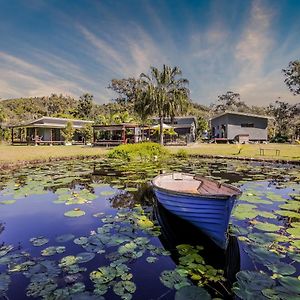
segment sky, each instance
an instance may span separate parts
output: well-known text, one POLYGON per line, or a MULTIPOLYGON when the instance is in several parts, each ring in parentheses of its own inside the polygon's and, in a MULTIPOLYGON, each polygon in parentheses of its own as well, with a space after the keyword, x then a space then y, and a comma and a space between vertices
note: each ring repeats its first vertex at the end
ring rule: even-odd
POLYGON ((300 1, 296 0, 229 0, 204 1, 198 0, 64 0, 0 0, 0 99, 49 95, 53 93, 70 95, 77 98, 85 92, 92 93, 97 104, 107 103, 117 95, 107 88, 111 80, 138 76, 143 72, 148 74, 151 66, 162 68, 163 64, 180 67, 183 77, 188 79, 192 100, 197 103, 207 105, 216 101, 218 96, 229 91, 240 93, 242 101, 249 105, 267 105, 280 97, 282 101, 293 103, 299 102, 299 96, 293 96, 285 85, 282 69, 287 67, 289 62, 300 58, 300 1))

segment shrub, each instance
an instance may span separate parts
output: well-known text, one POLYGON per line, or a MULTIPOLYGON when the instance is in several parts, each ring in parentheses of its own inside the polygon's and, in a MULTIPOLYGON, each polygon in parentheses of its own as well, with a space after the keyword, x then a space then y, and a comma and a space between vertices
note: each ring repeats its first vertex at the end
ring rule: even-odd
POLYGON ((159 144, 151 142, 142 142, 144 143, 132 144, 120 145, 116 147, 108 152, 108 157, 111 158, 116 158, 129 161, 132 160, 149 160, 147 161, 163 159, 162 158, 167 156, 169 153, 164 147, 159 144))
POLYGON ((188 156, 188 155, 187 151, 183 149, 179 149, 175 155, 176 157, 181 158, 187 158, 188 156))

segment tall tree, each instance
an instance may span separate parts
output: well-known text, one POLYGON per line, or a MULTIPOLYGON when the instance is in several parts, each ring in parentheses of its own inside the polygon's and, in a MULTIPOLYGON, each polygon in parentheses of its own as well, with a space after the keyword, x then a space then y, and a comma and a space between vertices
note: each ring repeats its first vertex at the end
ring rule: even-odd
POLYGON ((93 95, 89 94, 90 93, 86 93, 81 96, 80 95, 79 102, 77 108, 75 112, 76 117, 82 118, 83 119, 87 119, 91 118, 91 114, 93 106, 93 95))
POLYGON ((249 108, 244 102, 240 100, 240 95, 239 93, 235 93, 231 91, 227 91, 226 94, 219 95, 217 101, 214 105, 213 103, 212 109, 214 113, 219 113, 227 111, 236 111, 245 112, 249 110, 249 108))
POLYGON ((183 78, 178 78, 176 77, 181 76, 182 72, 178 67, 172 67, 164 65, 163 66, 162 70, 151 66, 149 75, 142 73, 140 77, 139 87, 136 94, 137 96, 135 108, 139 107, 139 113, 143 110, 143 114, 150 115, 156 114, 159 118, 160 122, 160 144, 163 144, 163 120, 166 116, 172 118, 186 110, 190 102, 189 97, 189 90, 186 86, 188 85, 188 80, 183 78))
POLYGON ((130 78, 126 79, 112 79, 110 84, 109 84, 108 88, 113 90, 114 91, 118 94, 118 96, 115 100, 117 103, 122 104, 128 104, 132 106, 136 98, 136 91, 139 81, 134 78, 130 78))
POLYGON ((269 111, 271 112, 275 119, 276 125, 276 135, 279 136, 288 136, 289 134, 290 124, 291 118, 292 120, 294 116, 296 111, 294 106, 286 102, 277 100, 274 104, 269 105, 269 111))
POLYGON ((296 60, 290 62, 287 68, 282 70, 285 76, 286 77, 284 81, 288 87, 291 92, 295 95, 300 95, 300 60, 296 60))

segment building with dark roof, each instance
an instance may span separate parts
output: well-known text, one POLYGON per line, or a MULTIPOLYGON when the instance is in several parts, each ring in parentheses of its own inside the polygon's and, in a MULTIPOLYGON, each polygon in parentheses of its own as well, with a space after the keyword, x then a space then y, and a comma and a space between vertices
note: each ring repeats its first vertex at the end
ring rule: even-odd
POLYGON ((271 117, 265 116, 246 113, 234 112, 227 111, 211 118, 210 122, 211 126, 211 132, 212 138, 216 140, 233 141, 243 142, 254 141, 262 142, 263 141, 267 141, 268 137, 268 133, 267 129, 268 125, 268 120, 271 117))

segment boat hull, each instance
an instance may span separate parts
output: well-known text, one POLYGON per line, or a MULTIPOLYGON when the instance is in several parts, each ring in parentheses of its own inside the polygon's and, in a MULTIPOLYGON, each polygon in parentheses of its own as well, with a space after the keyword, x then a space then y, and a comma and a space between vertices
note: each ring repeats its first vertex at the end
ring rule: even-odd
POLYGON ((225 197, 214 197, 199 195, 174 193, 171 191, 167 191, 158 187, 154 186, 153 187, 154 192, 157 199, 167 210, 181 218, 191 223, 207 235, 220 247, 224 249, 227 247, 227 230, 231 213, 236 197, 236 195, 225 197))

